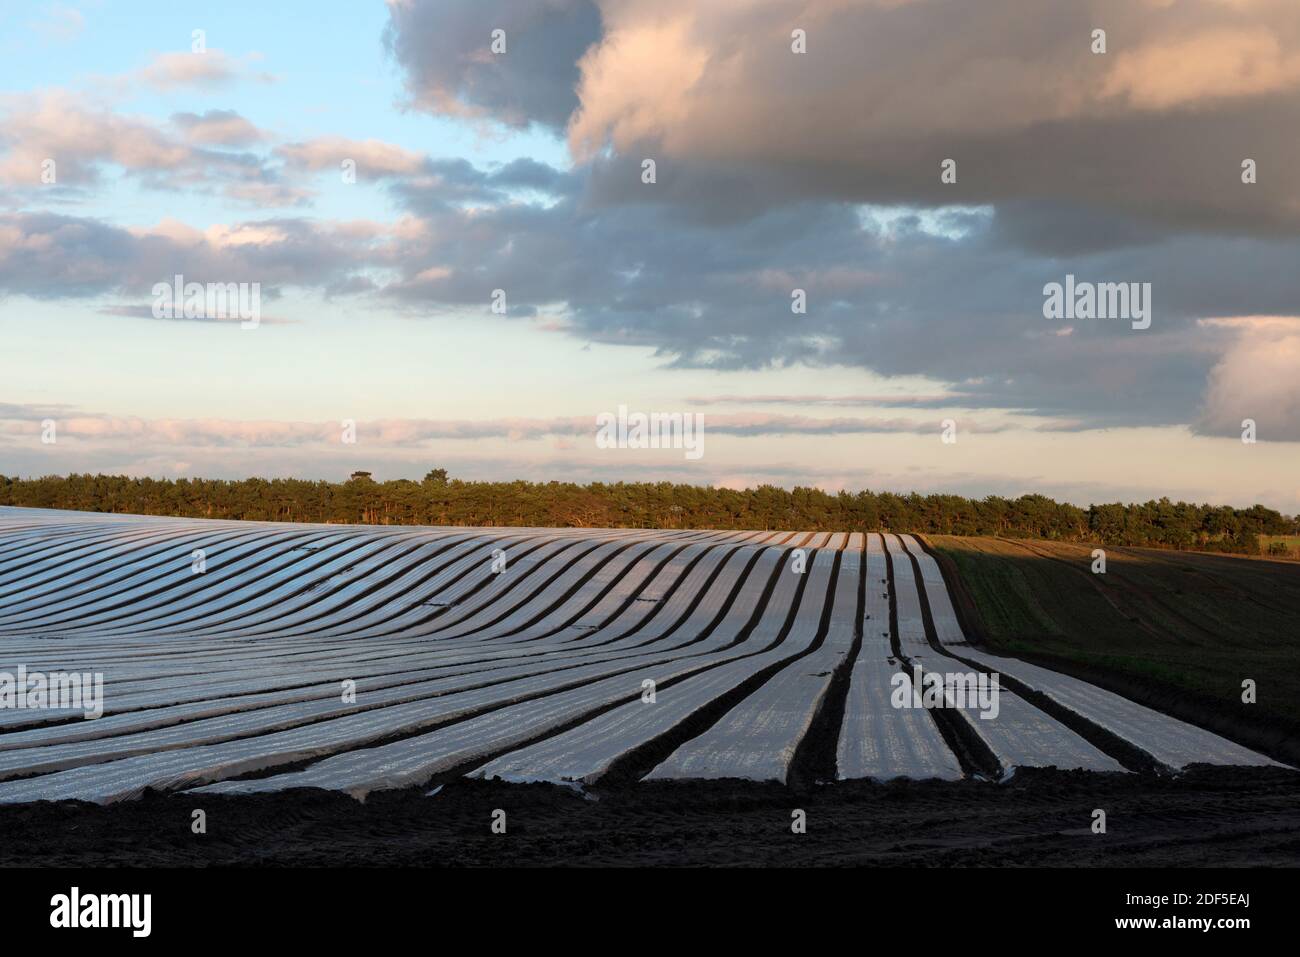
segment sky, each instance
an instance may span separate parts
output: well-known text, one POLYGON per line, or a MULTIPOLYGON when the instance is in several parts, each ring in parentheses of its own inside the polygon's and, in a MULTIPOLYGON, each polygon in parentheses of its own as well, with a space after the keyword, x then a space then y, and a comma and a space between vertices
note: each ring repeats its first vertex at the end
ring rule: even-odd
POLYGON ((420 478, 434 466, 466 479, 679 481, 739 488, 761 484, 972 495, 1040 493, 1077 503, 1179 499, 1300 512, 1300 24, 1292 0, 1037 0, 1029 16, 1021 0, 411 0, 302 3, 0 0, 0 475, 83 472, 189 477, 420 478), (704 449, 601 447, 595 423, 618 410, 702 415, 704 449), (159 319, 159 300, 176 275, 185 283, 240 285, 259 294, 255 323, 215 308, 159 319), (1051 310, 1052 285, 1075 290, 1112 283, 1109 307, 1051 310))

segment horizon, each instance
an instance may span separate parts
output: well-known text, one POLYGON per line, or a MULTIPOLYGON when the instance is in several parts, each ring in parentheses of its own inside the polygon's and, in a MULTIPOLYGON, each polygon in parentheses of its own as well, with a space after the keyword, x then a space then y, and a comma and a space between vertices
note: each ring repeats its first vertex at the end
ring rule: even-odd
POLYGON ((1015 0, 691 5, 683 0, 463 0, 358 4, 303 31, 301 12, 238 0, 198 15, 178 4, 89 1, 25 5, 0 45, 0 324, 7 346, 0 400, 0 475, 95 473, 164 479, 312 478, 368 470, 381 482, 442 467, 464 481, 667 482, 717 488, 793 487, 983 498, 1035 494, 1079 506, 1164 500, 1300 514, 1300 197, 1293 135, 1300 112, 1300 18, 1281 0, 1048 0, 1028 23, 1015 0), (622 411, 702 416, 702 454, 600 441, 600 422, 622 411))
MULTIPOLYGON (((680 482, 671 484, 677 487, 747 493, 770 487, 789 493, 797 491, 817 491, 832 496, 841 494, 878 496, 889 495, 905 500, 913 496, 930 497, 956 497, 977 505, 989 499, 999 499, 1013 504, 1021 498, 1044 498, 1053 504, 1069 506, 1085 512, 1110 507, 1136 508, 1167 503, 1175 507, 1204 508, 1229 508, 1242 514, 1256 508, 1271 508, 1259 502, 1239 503, 1217 506, 1211 503, 1190 501, 1163 496, 1158 499, 1080 503, 1058 500, 1032 491, 1019 496, 1001 496, 994 494, 979 497, 959 496, 944 492, 927 493, 868 488, 829 491, 810 486, 747 486, 742 488, 724 488, 680 482)), ((119 478, 133 481, 180 482, 223 482, 228 483, 294 481, 315 484, 345 485, 353 481, 366 481, 375 485, 402 482, 423 486, 429 475, 418 478, 406 476, 378 477, 368 470, 356 469, 348 476, 336 478, 318 477, 249 475, 231 479, 192 475, 166 477, 140 476, 106 473, 73 473, 65 475, 9 476, 0 473, 0 479, 31 483, 49 480, 67 481, 76 478, 119 478)), ((512 485, 519 482, 543 486, 554 480, 507 479, 495 480, 473 479, 447 474, 444 483, 512 485)), ((593 481, 589 482, 565 482, 581 489, 595 485, 650 485, 659 483, 621 480, 614 482, 593 481)), ((1300 513, 1277 512, 1286 522, 1300 523, 1300 513)), ((0 505, 2 507, 65 510, 57 506, 0 505)))

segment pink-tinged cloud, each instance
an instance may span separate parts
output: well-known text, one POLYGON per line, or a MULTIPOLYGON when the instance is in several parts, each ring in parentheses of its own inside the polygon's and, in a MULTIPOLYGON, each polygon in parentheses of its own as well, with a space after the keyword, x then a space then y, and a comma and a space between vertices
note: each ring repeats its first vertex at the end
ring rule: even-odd
MULTIPOLYGON (((343 442, 346 420, 322 422, 250 421, 215 419, 147 419, 106 414, 87 414, 65 409, 55 417, 46 410, 10 404, 0 407, 0 434, 16 437, 37 435, 40 420, 53 416, 59 421, 60 435, 75 439, 106 441, 138 441, 174 447, 326 446, 343 442)), ((561 440, 554 446, 560 450, 577 448, 576 440, 593 441, 598 431, 597 415, 551 418, 505 418, 478 420, 385 419, 353 421, 357 443, 392 448, 415 447, 438 441, 487 440, 529 441, 550 438, 561 440)), ((705 414, 703 432, 740 438, 882 434, 939 435, 944 425, 940 420, 870 417, 821 418, 757 413, 705 414)), ((1008 425, 986 425, 972 419, 958 420, 958 430, 973 433, 997 433, 1016 427, 1008 425)), ((687 410, 655 409, 646 412, 673 413, 687 410)))
POLYGON ((351 160, 355 164, 358 181, 368 177, 415 174, 423 169, 427 161, 424 155, 375 139, 360 141, 337 136, 328 136, 301 142, 284 144, 276 148, 276 152, 289 166, 312 171, 328 170, 338 172, 345 161, 351 160))
MULTIPOLYGON (((1300 118, 1300 22, 1293 0, 1186 0, 1162 5, 1132 0, 1038 0, 1027 18, 1024 0, 853 2, 842 0, 771 0, 761 3, 700 3, 693 0, 600 0, 603 35, 579 60, 578 103, 566 127, 570 149, 579 162, 655 157, 663 193, 685 205, 701 202, 700 178, 725 171, 750 189, 707 199, 713 206, 743 200, 747 211, 794 198, 816 196, 874 203, 995 202, 1051 196, 1168 222, 1300 230, 1300 184, 1283 174, 1245 194, 1218 150, 1198 149, 1198 143, 1238 142, 1243 155, 1284 163, 1295 147, 1284 132, 1300 118), (958 163, 958 190, 940 181, 939 163, 950 157, 958 163), (1107 30, 1107 52, 1093 53, 1093 29, 1107 30), (807 53, 792 52, 792 30, 805 31, 807 53)), ((620 165, 608 192, 627 202, 635 196, 620 165)))
POLYGON ((1300 50, 1289 44, 1284 46, 1281 36, 1267 25, 1242 27, 1215 28, 1165 40, 1155 40, 1131 50, 1117 51, 1114 67, 1107 74, 1101 88, 1102 95, 1119 97, 1138 109, 1156 110, 1193 105, 1203 102, 1291 92, 1300 87, 1300 50))
MULTIPOLYGON (((134 74, 134 78, 147 85, 161 91, 168 92, 184 88, 213 89, 227 85, 249 73, 249 58, 238 59, 219 49, 212 48, 199 52, 170 52, 155 54, 151 61, 134 74)), ((261 79, 268 79, 263 73, 261 79)))
POLYGON ((220 193, 228 198, 264 206, 289 206, 304 203, 312 194, 305 188, 283 182, 276 167, 255 154, 216 147, 249 145, 265 135, 248 121, 232 111, 210 111, 204 114, 177 114, 170 125, 157 124, 148 119, 119 113, 67 90, 55 89, 28 96, 11 95, 0 100, 0 183, 33 188, 31 195, 41 196, 41 190, 69 186, 92 187, 102 184, 113 171, 152 189, 220 193))

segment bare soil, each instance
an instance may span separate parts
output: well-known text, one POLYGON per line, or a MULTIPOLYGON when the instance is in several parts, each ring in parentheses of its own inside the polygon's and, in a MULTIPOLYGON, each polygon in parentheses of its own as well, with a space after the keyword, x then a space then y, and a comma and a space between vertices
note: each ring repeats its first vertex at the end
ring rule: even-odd
POLYGON ((374 794, 364 805, 338 793, 304 790, 255 796, 159 795, 106 807, 69 802, 0 807, 0 866, 277 866, 603 866, 1206 867, 1300 866, 1300 773, 1278 769, 1205 768, 1172 776, 1022 770, 1010 782, 846 782, 795 789, 738 782, 654 783, 587 794, 561 787, 457 780, 430 796, 418 790, 374 794), (506 811, 506 834, 493 834, 490 826, 494 809, 506 811), (206 811, 207 834, 191 833, 192 811, 206 811), (1094 808, 1106 811, 1106 834, 1091 832, 1094 808), (806 834, 791 832, 794 809, 807 812, 806 834))

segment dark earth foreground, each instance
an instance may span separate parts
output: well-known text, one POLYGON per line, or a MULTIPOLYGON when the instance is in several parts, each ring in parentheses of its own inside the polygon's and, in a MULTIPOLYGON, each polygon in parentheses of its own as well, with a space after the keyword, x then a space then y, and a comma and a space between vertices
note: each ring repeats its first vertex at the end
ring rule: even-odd
POLYGON ((1283 769, 1235 769, 1203 767, 1172 777, 1024 770, 1009 782, 844 783, 797 790, 737 782, 657 783, 585 795, 552 785, 512 785, 457 779, 430 797, 423 790, 376 793, 364 804, 333 792, 301 791, 251 796, 147 795, 143 800, 104 807, 78 803, 0 806, 0 866, 530 866, 583 865, 838 866, 1183 867, 1300 866, 1300 773, 1283 769), (198 807, 207 813, 207 834, 191 834, 191 813, 198 807), (791 833, 791 811, 799 807, 807 813, 807 833, 791 833), (1106 810, 1107 834, 1091 833, 1093 809, 1106 810), (507 834, 490 832, 492 813, 506 810, 507 834))

